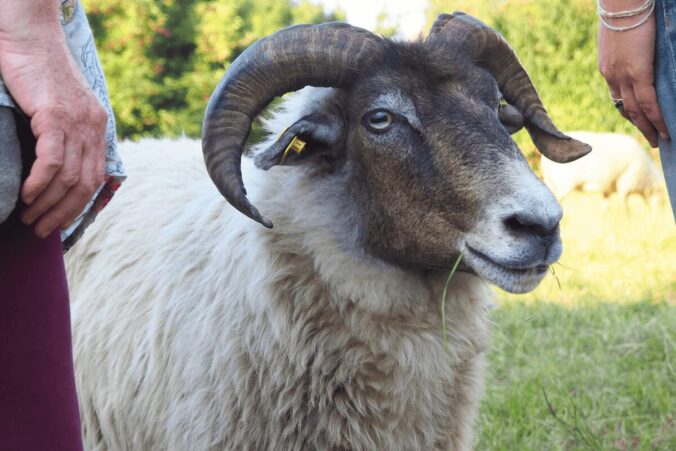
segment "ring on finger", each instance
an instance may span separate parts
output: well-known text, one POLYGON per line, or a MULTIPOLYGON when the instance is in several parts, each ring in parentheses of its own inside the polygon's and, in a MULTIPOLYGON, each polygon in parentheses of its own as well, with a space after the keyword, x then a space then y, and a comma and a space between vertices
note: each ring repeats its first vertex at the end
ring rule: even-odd
POLYGON ((617 109, 623 108, 624 104, 623 100, 624 99, 615 97, 614 97, 611 93, 610 98, 614 105, 617 109))

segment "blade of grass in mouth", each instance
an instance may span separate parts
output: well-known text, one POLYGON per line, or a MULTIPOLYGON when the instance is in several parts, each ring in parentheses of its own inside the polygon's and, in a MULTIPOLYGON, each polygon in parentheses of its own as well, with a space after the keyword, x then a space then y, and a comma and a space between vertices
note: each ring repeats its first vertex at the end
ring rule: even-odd
POLYGON ((446 325, 445 308, 446 299, 447 291, 449 284, 459 265, 462 258, 462 254, 460 253, 448 276, 443 290, 441 304, 442 333, 443 335, 444 346, 447 352, 449 351, 449 346, 448 342, 446 325))

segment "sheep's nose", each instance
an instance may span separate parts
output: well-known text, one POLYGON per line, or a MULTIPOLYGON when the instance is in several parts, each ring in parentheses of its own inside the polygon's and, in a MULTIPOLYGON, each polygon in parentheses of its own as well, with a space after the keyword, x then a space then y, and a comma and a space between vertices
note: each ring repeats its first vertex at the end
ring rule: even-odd
POLYGON ((507 229, 518 234, 530 236, 534 237, 548 244, 552 242, 558 231, 558 226, 562 216, 562 211, 559 209, 550 212, 542 211, 525 210, 515 212, 505 218, 504 223, 507 229))

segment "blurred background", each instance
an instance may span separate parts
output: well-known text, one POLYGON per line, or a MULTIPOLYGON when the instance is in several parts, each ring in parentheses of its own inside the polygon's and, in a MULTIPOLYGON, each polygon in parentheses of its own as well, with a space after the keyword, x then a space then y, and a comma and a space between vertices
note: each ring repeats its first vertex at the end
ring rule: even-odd
MULTIPOLYGON (((561 261, 538 289, 528 295, 514 296, 499 292, 498 307, 493 313, 495 331, 485 397, 481 408, 477 449, 504 450, 610 449, 676 450, 676 227, 662 187, 656 203, 635 195, 629 197, 573 192, 561 200, 566 214, 561 227, 565 250, 561 261)), ((659 165, 657 154, 613 108, 607 88, 597 69, 596 26, 596 3, 590 0, 431 0, 427 1, 377 0, 84 0, 107 78, 120 138, 199 136, 204 109, 211 92, 231 62, 254 41, 290 24, 343 20, 396 39, 414 39, 426 33, 438 13, 464 10, 500 31, 513 46, 531 76, 547 108, 560 129, 627 133, 639 139, 650 160, 659 165)), ((539 170, 539 156, 525 133, 518 133, 515 138, 535 170, 539 170)))
POLYGON ((142 136, 199 136, 204 108, 211 92, 227 67, 241 52, 258 39, 290 24, 342 20, 397 39, 413 39, 425 34, 439 13, 462 10, 478 17, 501 32, 513 46, 531 75, 546 105, 560 128, 567 130, 579 129, 628 132, 632 129, 616 114, 608 97, 608 91, 596 67, 596 19, 594 2, 587 0, 431 0, 427 1, 385 0, 138 0, 133 2, 120 0, 84 0, 107 78, 121 138, 138 138, 142 136))

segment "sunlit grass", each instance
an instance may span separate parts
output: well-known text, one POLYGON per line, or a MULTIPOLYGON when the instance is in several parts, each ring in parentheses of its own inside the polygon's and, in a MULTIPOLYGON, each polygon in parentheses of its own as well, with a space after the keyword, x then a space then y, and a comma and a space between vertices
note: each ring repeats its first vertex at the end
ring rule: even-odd
POLYGON ((628 208, 615 196, 604 202, 600 196, 574 193, 563 201, 564 217, 561 228, 564 252, 559 264, 553 265, 561 287, 553 277, 548 277, 537 289, 526 295, 513 296, 505 294, 501 297, 506 300, 544 300, 571 306, 602 302, 625 303, 644 301, 676 303, 676 226, 666 201, 654 209, 637 196, 629 198, 628 208))
POLYGON ((560 265, 553 266, 561 286, 551 275, 532 294, 516 296, 499 293, 499 307, 494 313, 495 329, 487 381, 487 391, 480 411, 478 450, 561 450, 566 449, 676 450, 676 227, 666 203, 655 210, 636 197, 630 200, 628 214, 623 203, 614 198, 605 203, 595 195, 574 195, 563 202, 565 213, 562 229, 565 250, 560 265))

